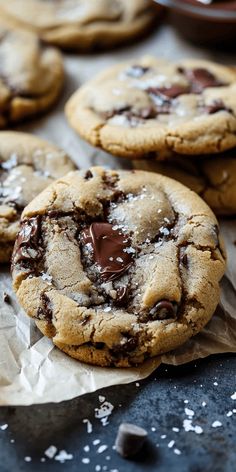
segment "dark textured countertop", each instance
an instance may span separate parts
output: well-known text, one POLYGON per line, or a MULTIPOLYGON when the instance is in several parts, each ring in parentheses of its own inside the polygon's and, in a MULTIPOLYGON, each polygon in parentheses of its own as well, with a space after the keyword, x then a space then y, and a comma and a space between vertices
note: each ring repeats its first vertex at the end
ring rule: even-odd
POLYGON ((8 424, 7 428, 0 431, 1 457, 0 471, 35 472, 41 471, 96 472, 139 472, 143 471, 176 472, 231 472, 235 471, 236 455, 235 441, 236 427, 236 401, 231 398, 236 389, 235 375, 236 367, 236 356, 224 355, 209 358, 179 367, 162 366, 150 377, 142 382, 108 388, 59 404, 25 407, 0 408, 0 426, 8 424), (141 455, 133 461, 120 458, 113 447, 118 426, 123 421, 132 422, 146 428, 148 432, 148 441, 141 455), (52 445, 73 455, 72 459, 61 463, 57 460, 47 458, 43 452, 52 445), (95 408, 99 408, 104 401, 103 397, 114 406, 106 426, 102 425, 101 419, 95 418, 95 408), (191 431, 186 432, 182 422, 192 416, 192 426, 199 426, 204 430, 201 434, 191 431), (92 432, 88 433, 84 419, 89 420, 92 426, 92 432), (98 447, 109 446, 103 452, 97 453, 98 447), (223 425, 214 428, 211 426, 216 420, 223 425), (185 408, 192 410, 191 415, 185 413, 185 408), (176 455, 176 449, 182 453, 176 455), (180 431, 172 431, 175 427, 180 431))

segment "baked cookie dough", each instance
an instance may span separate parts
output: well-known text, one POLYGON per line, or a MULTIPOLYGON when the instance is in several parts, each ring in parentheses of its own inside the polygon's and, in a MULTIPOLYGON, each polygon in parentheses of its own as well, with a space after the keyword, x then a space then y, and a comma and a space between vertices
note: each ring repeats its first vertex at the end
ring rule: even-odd
POLYGON ((236 214, 236 149, 226 152, 221 155, 210 155, 203 158, 201 156, 193 158, 192 156, 184 156, 172 154, 172 158, 165 162, 154 160, 132 160, 133 168, 159 173, 177 180, 199 194, 213 210, 217 215, 228 216, 236 214))
POLYGON ((54 180, 75 169, 74 165, 63 151, 51 144, 35 136, 23 133, 15 132, 7 132, 1 131, 0 134, 0 263, 9 262, 16 236, 20 228, 19 224, 21 215, 23 209, 31 200, 54 180))
POLYGON ((64 81, 63 63, 61 53, 52 47, 45 47, 34 33, 30 32, 9 29, 2 26, 0 20, 0 128, 5 128, 7 125, 19 122, 28 117, 39 114, 47 109, 55 102, 59 95, 64 81))
POLYGON ((23 212, 20 231, 15 246, 12 262, 13 284, 19 301, 29 316, 33 317, 42 333, 52 338, 55 345, 74 358, 89 363, 104 366, 126 367, 140 363, 145 359, 175 348, 200 331, 213 314, 219 299, 219 282, 225 270, 225 257, 219 240, 217 220, 210 209, 200 197, 176 181, 157 174, 140 171, 106 171, 98 166, 85 171, 74 172, 52 184, 32 201, 23 212))
POLYGON ((223 151, 236 146, 236 69, 201 60, 184 60, 174 64, 164 60, 148 57, 123 64, 113 66, 84 85, 69 99, 66 108, 66 113, 70 124, 81 136, 95 146, 100 147, 115 155, 133 158, 140 158, 150 153, 159 151, 164 152, 171 150, 183 154, 203 154, 223 151))
POLYGON ((105 47, 110 47, 128 41, 137 37, 147 31, 154 22, 157 15, 163 8, 155 6, 152 0, 60 0, 54 1, 46 0, 0 0, 0 14, 1 18, 13 26, 20 26, 36 32, 44 41, 66 48, 71 48, 83 50, 94 49, 105 47))

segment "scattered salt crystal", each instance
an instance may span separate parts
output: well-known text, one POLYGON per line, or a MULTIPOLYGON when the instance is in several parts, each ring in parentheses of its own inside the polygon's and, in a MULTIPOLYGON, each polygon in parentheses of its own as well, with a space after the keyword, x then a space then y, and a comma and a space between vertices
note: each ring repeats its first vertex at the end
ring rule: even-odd
POLYGON ((111 458, 111 456, 106 456, 106 458, 105 459, 109 461, 111 458))
POLYGON ((93 442, 93 446, 94 444, 95 446, 99 444, 101 441, 99 439, 95 439, 93 442))
POLYGON ((221 427, 222 425, 223 424, 219 421, 217 420, 213 422, 212 425, 213 428, 221 427))
POLYGON ((188 400, 184 400, 184 403, 187 404, 190 402, 188 400))
POLYGON ((111 307, 105 307, 107 308, 103 308, 105 309, 102 311, 107 312, 111 311, 111 307))
POLYGON ((201 426, 197 425, 195 427, 195 433, 198 434, 202 434, 203 432, 203 430, 201 426))
POLYGON ((106 445, 102 445, 98 447, 100 448, 97 449, 97 453, 99 453, 99 454, 104 452, 104 451, 108 449, 108 446, 106 445))
POLYGON ((107 426, 109 424, 108 417, 108 416, 101 418, 101 422, 103 426, 107 426))
POLYGON ((44 452, 44 455, 48 457, 50 459, 52 459, 55 455, 57 452, 57 448, 53 445, 49 446, 44 452))
POLYGON ((52 276, 50 276, 50 275, 46 273, 42 273, 41 277, 42 279, 43 280, 49 283, 50 285, 52 281, 52 276))
POLYGON ((41 462, 45 462, 46 461, 45 457, 42 457, 40 460, 41 462))
POLYGON ((81 462, 85 464, 89 464, 90 463, 90 459, 86 457, 84 458, 83 459, 82 457, 81 462))
POLYGON ((234 400, 236 400, 236 391, 235 393, 231 395, 231 399, 234 400))
POLYGON ((194 411, 188 408, 185 408, 185 413, 186 415, 191 417, 194 416, 194 411))
POLYGON ((196 433, 197 434, 201 434, 203 433, 203 429, 199 426, 198 425, 194 426, 192 423, 192 419, 185 419, 183 422, 183 426, 185 431, 187 432, 192 431, 196 433))
POLYGON ((101 395, 98 396, 99 402, 103 403, 106 399, 105 396, 101 395))
POLYGON ((218 383, 216 382, 213 383, 214 386, 218 386, 218 383))
POLYGON ((92 426, 91 422, 87 419, 83 419, 83 423, 87 425, 87 432, 88 434, 92 433, 92 426))
POLYGON ((109 257, 109 261, 113 261, 114 260, 113 257, 109 257))
POLYGON ((174 432, 179 432, 179 428, 175 427, 173 427, 172 430, 174 432))
POLYGON ((165 435, 161 435, 161 439, 165 439, 167 436, 164 434, 165 435))
POLYGON ((4 424, 0 426, 0 430, 4 431, 8 428, 8 424, 4 424))
POLYGON ((137 386, 135 387, 137 387, 141 386, 140 385, 139 381, 138 383, 137 381, 135 385, 137 386))
POLYGON ((172 440, 168 443, 168 447, 171 448, 174 446, 175 442, 176 441, 172 440))
POLYGON ((233 413, 236 413, 236 409, 233 409, 233 413))
POLYGON ((156 430, 156 428, 155 427, 151 427, 151 431, 155 432, 156 430))
POLYGON ((118 257, 117 256, 116 261, 122 263, 123 261, 124 260, 120 257, 118 257))
POLYGON ((85 445, 87 446, 83 446, 85 447, 83 448, 85 452, 89 452, 90 450, 90 446, 89 445, 85 445))
POLYGON ((100 465, 96 465, 95 467, 95 471, 98 472, 102 471, 101 470, 101 466, 100 465))
POLYGON ((157 213, 161 213, 162 211, 162 209, 158 209, 157 213))
POLYGON ((130 247, 126 247, 128 248, 124 248, 123 251, 124 252, 129 254, 130 253, 135 253, 136 252, 134 248, 130 247))
POLYGON ((233 415, 233 411, 228 411, 230 412, 227 412, 226 416, 229 417, 233 415))
POLYGON ((25 456, 24 458, 25 462, 31 462, 32 458, 29 456, 25 456))
POLYGON ((112 411, 113 411, 114 407, 110 402, 106 401, 98 408, 95 408, 95 417, 99 419, 106 417, 110 415, 111 415, 112 411))
POLYGON ((63 463, 67 460, 72 460, 73 458, 73 454, 68 453, 64 450, 60 450, 62 451, 59 451, 58 456, 57 454, 54 458, 55 460, 60 462, 63 463))
POLYGON ((178 449, 176 448, 172 451, 177 455, 181 455, 181 451, 178 449))
POLYGON ((15 439, 10 439, 10 443, 15 443, 15 439))
POLYGON ((204 407, 208 404, 204 401, 202 403, 203 408, 204 407))

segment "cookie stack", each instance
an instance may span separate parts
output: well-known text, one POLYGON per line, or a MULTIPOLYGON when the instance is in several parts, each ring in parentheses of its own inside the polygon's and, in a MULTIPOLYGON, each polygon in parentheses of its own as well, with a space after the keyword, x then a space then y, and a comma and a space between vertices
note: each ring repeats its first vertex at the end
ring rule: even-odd
POLYGON ((236 157, 234 149, 236 145, 236 68, 225 67, 208 61, 198 60, 185 60, 175 64, 149 57, 141 60, 115 66, 101 74, 78 90, 67 103, 66 112, 70 123, 80 135, 91 143, 115 155, 130 158, 135 168, 156 171, 168 176, 175 178, 200 194, 217 214, 227 215, 236 214, 236 157))

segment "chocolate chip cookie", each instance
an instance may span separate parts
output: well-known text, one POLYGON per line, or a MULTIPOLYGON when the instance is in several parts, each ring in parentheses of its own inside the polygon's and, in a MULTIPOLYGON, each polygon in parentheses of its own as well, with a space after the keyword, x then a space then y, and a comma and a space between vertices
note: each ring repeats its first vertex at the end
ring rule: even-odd
POLYGON ((161 8, 153 5, 155 4, 150 0, 60 0, 54 1, 46 0, 12 0, 10 1, 0 0, 0 15, 3 21, 6 21, 13 26, 20 26, 29 30, 33 30, 45 41, 66 48, 71 48, 83 50, 105 47, 110 47, 138 37, 140 35, 150 28, 161 8))
POLYGON ((59 51, 53 48, 43 46, 38 38, 34 33, 17 30, 13 30, 3 27, 0 20, 0 128, 5 128, 7 125, 19 122, 28 117, 38 114, 47 109, 55 102, 59 95, 64 81, 63 64, 62 57, 59 51))
POLYGON ((75 169, 73 164, 63 151, 51 144, 35 136, 16 132, 7 132, 1 131, 0 134, 0 262, 9 262, 16 236, 19 230, 19 223, 21 215, 23 209, 31 200, 54 180, 75 169))
POLYGON ((203 154, 223 151, 236 146, 236 69, 201 60, 184 60, 175 64, 149 57, 141 60, 119 65, 113 66, 80 88, 70 99, 66 107, 66 114, 71 125, 81 136, 92 144, 101 148, 115 155, 133 158, 139 158, 153 152, 170 150, 183 154, 203 154))
POLYGON ((54 344, 71 356, 79 360, 96 365, 124 367, 138 364, 148 358, 175 348, 200 331, 213 314, 219 299, 219 282, 225 270, 225 259, 219 239, 217 221, 211 210, 200 197, 176 181, 157 174, 141 171, 106 171, 98 166, 85 171, 74 172, 52 184, 30 203, 23 213, 20 231, 15 245, 12 263, 13 284, 19 300, 28 315, 34 318, 39 329, 53 340, 54 344))
POLYGON ((203 158, 199 156, 194 157, 190 156, 183 156, 172 153, 168 161, 163 162, 156 160, 132 160, 134 168, 159 173, 177 180, 199 194, 213 210, 218 215, 236 215, 236 149, 232 150, 218 155, 210 155, 203 158))

